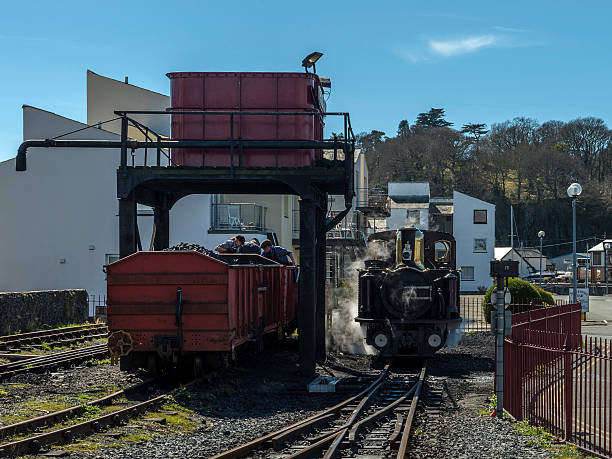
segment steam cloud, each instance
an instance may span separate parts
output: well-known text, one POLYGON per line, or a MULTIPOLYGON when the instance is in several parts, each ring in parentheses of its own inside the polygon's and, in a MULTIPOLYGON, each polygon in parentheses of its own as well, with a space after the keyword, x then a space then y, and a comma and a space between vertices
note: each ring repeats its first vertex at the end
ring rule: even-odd
POLYGON ((376 349, 365 343, 365 338, 360 326, 354 319, 358 314, 358 269, 365 267, 363 260, 371 259, 384 260, 391 256, 394 246, 394 242, 382 241, 373 241, 369 244, 364 258, 353 263, 348 269, 348 276, 344 281, 343 286, 333 289, 333 300, 338 302, 332 310, 331 327, 328 328, 328 337, 327 341, 329 350, 353 354, 365 354, 372 355, 377 353, 376 349))

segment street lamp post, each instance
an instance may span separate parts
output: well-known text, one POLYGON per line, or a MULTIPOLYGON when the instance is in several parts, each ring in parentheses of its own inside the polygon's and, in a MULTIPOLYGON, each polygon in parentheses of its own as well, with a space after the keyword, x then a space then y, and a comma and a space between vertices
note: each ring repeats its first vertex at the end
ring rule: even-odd
POLYGON ((608 281, 608 268, 607 270, 608 262, 608 257, 607 253, 611 246, 611 244, 606 242, 605 244, 604 242, 604 270, 605 274, 606 292, 606 296, 609 292, 608 281))
POLYGON ((576 200, 578 196, 582 193, 582 188, 580 184, 576 183, 573 183, 568 187, 567 192, 569 197, 572 198, 572 214, 573 236, 572 240, 573 254, 573 299, 574 303, 577 302, 577 267, 576 244, 576 200))
POLYGON ((543 239, 545 236, 545 232, 543 231, 538 231, 538 236, 540 240, 540 257, 539 276, 539 280, 540 288, 542 285, 542 261, 543 253, 542 255, 543 245, 543 239))

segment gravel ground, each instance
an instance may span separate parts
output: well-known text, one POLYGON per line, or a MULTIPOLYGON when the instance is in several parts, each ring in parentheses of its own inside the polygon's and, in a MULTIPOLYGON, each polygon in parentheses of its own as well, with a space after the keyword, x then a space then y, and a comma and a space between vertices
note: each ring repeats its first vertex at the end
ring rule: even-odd
MULTIPOLYGON (((298 373, 296 349, 277 348, 260 355, 247 359, 213 377, 208 381, 194 387, 179 398, 180 404, 192 411, 191 418, 195 424, 195 429, 187 435, 154 434, 150 442, 119 448, 103 446, 95 452, 72 452, 70 457, 153 458, 182 457, 208 457, 310 416, 346 398, 346 394, 309 394, 304 390, 312 378, 305 378, 298 373)), ((370 360, 361 356, 350 356, 344 359, 340 356, 331 356, 329 364, 320 373, 354 377, 369 367, 362 365, 370 360)), ((109 442, 99 434, 88 439, 104 445, 109 442)))
POLYGON ((530 445, 534 438, 516 433, 513 422, 507 419, 501 420, 480 414, 486 409, 493 390, 494 350, 494 337, 485 332, 472 335, 465 336, 459 346, 442 350, 430 361, 428 387, 432 390, 442 392, 442 403, 439 415, 421 413, 413 430, 414 434, 410 446, 410 457, 419 458, 492 458, 496 457, 517 458, 552 457, 552 450, 530 445))
MULTIPOLYGON (((128 458, 209 457, 309 416, 346 398, 344 394, 306 394, 305 385, 312 380, 299 375, 296 348, 278 347, 260 355, 242 360, 238 365, 215 374, 205 381, 175 397, 188 415, 190 424, 184 428, 172 431, 158 425, 150 426, 140 421, 133 421, 129 425, 112 429, 103 434, 96 434, 86 439, 87 449, 66 447, 71 457, 94 458, 128 458), (137 439, 126 442, 126 436, 137 439)), ((513 422, 477 414, 486 408, 493 386, 493 338, 486 333, 465 336, 459 346, 441 351, 429 362, 429 387, 441 391, 443 398, 440 415, 434 416, 420 414, 413 429, 415 433, 410 445, 410 457, 429 458, 552 457, 553 451, 530 445, 533 438, 516 433, 513 422)), ((381 367, 381 361, 375 357, 331 353, 326 364, 318 369, 319 374, 350 377, 355 381, 381 367)), ((65 381, 67 385, 84 384, 76 378, 65 381)), ((109 375, 118 370, 101 367, 101 371, 110 371, 109 375)))
POLYGON ((79 365, 69 369, 62 369, 43 374, 29 373, 15 375, 8 381, 0 384, 0 426, 39 416, 44 414, 71 406, 79 405, 88 400, 98 398, 115 391, 141 382, 147 374, 120 372, 118 366, 112 366, 107 363, 90 362, 79 365))

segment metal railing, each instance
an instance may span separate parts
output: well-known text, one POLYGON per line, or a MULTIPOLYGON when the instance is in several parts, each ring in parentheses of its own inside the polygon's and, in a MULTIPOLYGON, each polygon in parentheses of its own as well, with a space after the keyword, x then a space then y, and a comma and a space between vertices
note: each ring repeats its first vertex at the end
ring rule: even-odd
POLYGON ((106 299, 106 295, 88 295, 88 303, 89 317, 91 318, 105 320, 107 311, 106 299))
POLYGON ((349 241, 354 241, 368 245, 367 244, 367 238, 362 228, 358 224, 349 222, 345 220, 343 221, 327 233, 327 239, 341 239, 349 241))
MULTIPOLYGON (((605 457, 612 457, 612 363, 611 340, 584 336, 579 332, 561 332, 524 329, 519 333, 513 328, 513 335, 505 339, 505 404, 507 411, 519 420, 526 420, 531 424, 545 429, 554 435, 587 451, 605 457)), ((575 319, 579 324, 580 305, 567 305, 575 319)))
MULTIPOLYGON (((338 160, 338 150, 351 153, 354 149, 355 136, 352 127, 349 113, 343 112, 323 112, 318 110, 308 111, 273 111, 263 112, 245 111, 190 110, 169 109, 165 111, 136 110, 132 111, 114 111, 121 119, 122 124, 121 155, 121 166, 128 166, 127 149, 145 148, 144 164, 147 165, 147 149, 151 148, 156 150, 157 157, 156 165, 161 166, 161 153, 168 158, 168 165, 172 165, 171 155, 165 149, 178 148, 214 148, 229 149, 230 167, 233 169, 235 163, 234 159, 236 154, 239 168, 243 166, 243 150, 247 148, 298 149, 306 149, 313 148, 334 150, 333 160, 338 160), (321 118, 326 116, 343 118, 343 132, 340 136, 336 135, 332 139, 314 140, 253 140, 243 139, 235 129, 237 124, 244 116, 270 118, 303 116, 315 118, 321 118), (185 117, 191 116, 223 118, 227 119, 228 130, 226 139, 220 140, 175 140, 164 138, 134 119, 129 115, 171 115, 185 117), (130 125, 138 129, 145 138, 146 142, 137 142, 127 139, 127 133, 130 125)), ((344 162, 353 161, 352 154, 344 156, 344 162)))
POLYGON ((267 207, 251 203, 218 203, 216 204, 211 204, 211 231, 235 230, 238 231, 267 231, 266 223, 267 207))

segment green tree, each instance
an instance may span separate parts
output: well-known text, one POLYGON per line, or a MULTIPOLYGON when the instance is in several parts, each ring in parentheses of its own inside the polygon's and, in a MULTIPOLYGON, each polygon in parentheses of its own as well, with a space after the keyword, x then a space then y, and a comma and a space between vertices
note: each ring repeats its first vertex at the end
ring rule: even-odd
POLYGON ((442 108, 431 108, 428 112, 424 113, 420 113, 417 115, 416 124, 417 126, 430 127, 449 127, 454 124, 444 119, 445 114, 445 110, 442 108))
POLYGON ((489 132, 486 128, 486 124, 482 123, 469 123, 463 125, 460 132, 464 134, 468 134, 472 136, 477 143, 480 137, 484 135, 489 132))
POLYGON ((409 136, 411 132, 409 124, 407 120, 403 120, 399 122, 397 136, 400 137, 405 137, 409 136))

